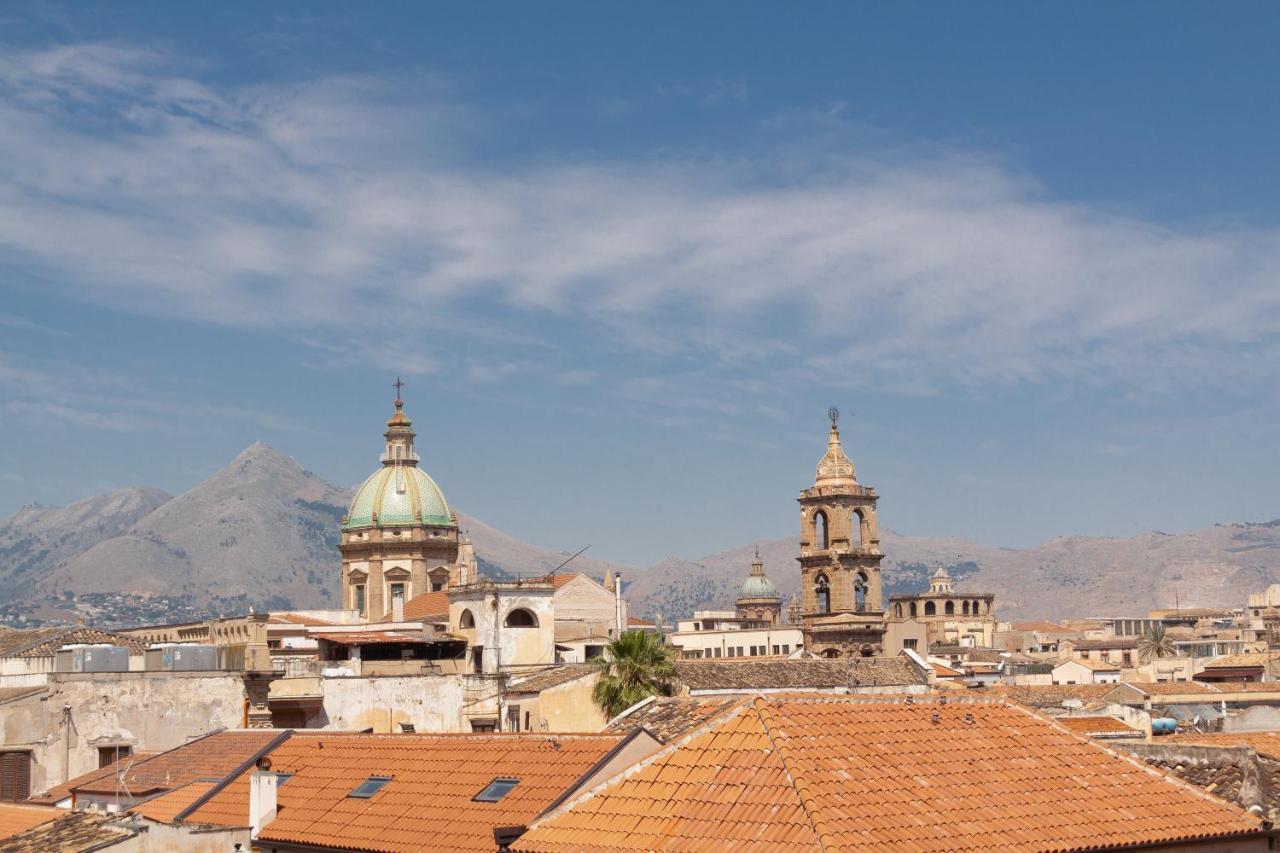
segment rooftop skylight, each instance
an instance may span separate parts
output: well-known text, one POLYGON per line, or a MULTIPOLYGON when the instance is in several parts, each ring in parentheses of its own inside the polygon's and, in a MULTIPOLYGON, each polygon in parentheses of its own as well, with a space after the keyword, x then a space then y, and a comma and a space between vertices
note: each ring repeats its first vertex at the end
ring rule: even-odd
POLYGON ((483 802, 498 802, 518 784, 520 779, 499 777, 495 779, 474 797, 474 801, 483 802))
POLYGON ((348 796, 351 798, 370 798, 393 778, 389 776, 370 776, 352 791, 348 796))

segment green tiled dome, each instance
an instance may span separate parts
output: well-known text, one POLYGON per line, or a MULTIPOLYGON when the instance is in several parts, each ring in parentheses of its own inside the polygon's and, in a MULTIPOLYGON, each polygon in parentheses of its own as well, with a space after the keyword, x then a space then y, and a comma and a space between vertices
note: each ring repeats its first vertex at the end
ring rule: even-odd
POLYGON ((456 526, 441 490, 427 474, 416 466, 395 464, 383 467, 368 478, 357 491, 344 524, 345 531, 363 528, 422 524, 441 526, 456 526))
POLYGON ((781 598, 775 586, 766 576, 753 574, 744 581, 740 589, 739 598, 749 599, 781 598))

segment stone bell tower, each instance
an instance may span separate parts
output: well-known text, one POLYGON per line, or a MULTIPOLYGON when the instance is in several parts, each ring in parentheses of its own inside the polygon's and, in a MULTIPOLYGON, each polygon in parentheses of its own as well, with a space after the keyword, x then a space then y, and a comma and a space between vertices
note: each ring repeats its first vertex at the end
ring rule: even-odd
POLYGON ((838 426, 839 411, 831 408, 828 449, 818 465, 814 484, 800 494, 801 520, 800 557, 802 599, 801 620, 805 649, 823 657, 882 655, 885 624, 882 600, 881 562, 876 515, 877 496, 874 489, 857 483, 854 465, 842 448, 838 426))

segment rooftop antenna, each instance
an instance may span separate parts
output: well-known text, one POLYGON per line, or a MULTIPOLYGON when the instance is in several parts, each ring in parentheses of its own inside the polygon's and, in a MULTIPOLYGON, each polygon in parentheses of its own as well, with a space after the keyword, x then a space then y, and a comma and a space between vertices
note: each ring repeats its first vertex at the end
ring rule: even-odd
POLYGON ((592 545, 588 544, 565 560, 551 571, 548 575, 548 577, 553 576, 562 568, 574 559, 591 547, 592 545))

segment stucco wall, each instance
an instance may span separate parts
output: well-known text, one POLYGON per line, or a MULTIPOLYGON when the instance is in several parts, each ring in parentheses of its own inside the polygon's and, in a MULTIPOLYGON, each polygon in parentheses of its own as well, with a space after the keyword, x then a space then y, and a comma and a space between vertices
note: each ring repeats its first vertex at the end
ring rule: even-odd
POLYGON ((244 688, 241 676, 222 673, 181 673, 129 673, 51 674, 47 692, 0 706, 0 737, 6 747, 29 747, 32 752, 32 792, 40 792, 98 767, 98 747, 117 743, 131 745, 135 751, 163 751, 219 728, 240 728, 243 718, 244 688))
POLYGON ((566 733, 573 732, 597 732, 603 729, 608 720, 604 713, 592 700, 592 693, 598 677, 591 675, 544 691, 539 695, 537 712, 546 724, 545 731, 566 733))
POLYGON ((417 732, 446 732, 469 731, 464 719, 464 679, 459 676, 409 676, 395 677, 327 678, 322 680, 324 718, 321 727, 335 729, 358 730, 370 728, 379 733, 393 733, 401 731, 400 723, 412 723, 417 732))
MULTIPOLYGON (((614 594, 598 583, 582 575, 578 575, 555 592, 554 597, 555 618, 559 621, 572 621, 603 625, 611 628, 615 627, 616 620, 614 594)), ((626 600, 621 601, 623 623, 625 627, 628 615, 626 600)))

